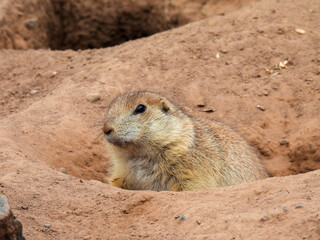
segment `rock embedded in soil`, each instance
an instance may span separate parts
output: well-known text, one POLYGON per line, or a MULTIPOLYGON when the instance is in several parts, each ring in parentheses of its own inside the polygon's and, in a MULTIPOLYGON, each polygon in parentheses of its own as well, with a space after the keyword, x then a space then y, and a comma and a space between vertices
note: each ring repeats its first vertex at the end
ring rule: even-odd
POLYGON ((264 111, 267 109, 265 107, 259 104, 256 106, 259 110, 264 111))
POLYGON ((97 101, 101 100, 101 95, 97 93, 93 93, 95 94, 88 94, 87 97, 87 101, 92 103, 97 101))
POLYGON ((202 108, 206 106, 206 104, 204 103, 200 103, 196 105, 198 106, 196 107, 202 108))
POLYGON ((289 142, 285 139, 283 139, 280 141, 280 145, 283 145, 288 146, 289 144, 289 142))
POLYGON ((184 214, 183 214, 179 217, 179 221, 182 221, 186 219, 184 218, 186 218, 184 214))
POLYGON ((295 30, 297 33, 302 35, 306 33, 306 31, 302 29, 296 28, 295 30))
POLYGON ((217 111, 214 109, 209 108, 207 109, 203 109, 202 111, 207 113, 211 113, 217 111))
POLYGON ((30 94, 33 95, 39 92, 38 90, 34 89, 32 90, 30 90, 30 94))
POLYGON ((260 78, 262 76, 259 74, 253 74, 252 77, 255 78, 260 78))
POLYGON ((22 235, 22 225, 13 215, 6 198, 4 195, 0 195, 0 239, 17 240, 23 240, 24 238, 22 235))
POLYGON ((49 224, 44 224, 44 227, 48 229, 52 228, 51 227, 51 225, 49 224))
POLYGON ((26 27, 30 29, 35 27, 35 26, 37 22, 34 20, 30 20, 26 22, 25 25, 26 27))
POLYGON ((289 212, 289 208, 285 206, 284 205, 283 210, 287 212, 288 210, 289 212))
POLYGON ((28 206, 24 205, 22 205, 21 208, 23 210, 28 210, 28 206))
POLYGON ((269 216, 267 215, 266 215, 262 217, 261 220, 261 221, 265 221, 269 220, 269 216))

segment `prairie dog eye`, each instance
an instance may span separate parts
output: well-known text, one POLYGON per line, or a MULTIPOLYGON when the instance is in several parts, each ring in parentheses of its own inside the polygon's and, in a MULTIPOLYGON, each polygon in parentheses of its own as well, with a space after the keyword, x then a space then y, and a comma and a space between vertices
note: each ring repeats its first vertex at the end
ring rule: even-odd
POLYGON ((146 111, 146 106, 145 106, 141 104, 137 106, 133 113, 134 115, 139 114, 140 114, 146 111))

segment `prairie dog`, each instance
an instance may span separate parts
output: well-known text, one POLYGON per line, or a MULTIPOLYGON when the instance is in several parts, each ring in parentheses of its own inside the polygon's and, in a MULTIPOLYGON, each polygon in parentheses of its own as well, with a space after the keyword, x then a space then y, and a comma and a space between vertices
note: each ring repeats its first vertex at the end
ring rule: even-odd
POLYGON ((221 123, 205 119, 189 117, 167 99, 159 94, 145 91, 127 93, 120 96, 111 103, 102 129, 108 144, 107 149, 113 165, 112 175, 109 180, 110 184, 117 187, 134 190, 177 191, 186 191, 232 185, 249 182, 268 177, 266 172, 259 159, 251 148, 243 138, 229 127, 221 123))

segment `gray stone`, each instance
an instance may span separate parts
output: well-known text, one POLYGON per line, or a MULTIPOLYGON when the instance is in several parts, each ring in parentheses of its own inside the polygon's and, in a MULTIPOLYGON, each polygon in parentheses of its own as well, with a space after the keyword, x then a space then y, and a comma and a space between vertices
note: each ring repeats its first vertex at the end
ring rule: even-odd
POLYGON ((17 240, 25 240, 25 239, 22 235, 22 224, 14 217, 7 201, 7 199, 4 195, 0 195, 0 239, 17 240))
POLYGON ((60 169, 60 173, 61 172, 65 174, 67 174, 67 170, 65 168, 61 167, 60 169))
POLYGON ((180 217, 179 215, 179 221, 182 221, 186 219, 184 218, 186 218, 184 214, 183 213, 180 217))
POLYGON ((51 229, 51 225, 49 224, 44 224, 44 227, 49 229, 50 227, 51 229))

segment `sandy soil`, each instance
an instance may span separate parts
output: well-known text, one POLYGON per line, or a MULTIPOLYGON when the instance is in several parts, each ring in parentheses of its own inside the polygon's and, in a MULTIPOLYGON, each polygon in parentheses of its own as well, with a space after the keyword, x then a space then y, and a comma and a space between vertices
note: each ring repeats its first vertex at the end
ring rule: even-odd
MULTIPOLYGON (((24 234, 27 239, 262 239, 320 239, 320 156, 320 6, 317 0, 278 1, 274 0, 261 0, 232 10, 171 30, 109 48, 73 51, 29 50, 0 50, 0 194, 5 194, 8 198, 14 213, 24 226, 24 234), (184 193, 129 191, 113 188, 102 182, 108 174, 109 165, 100 131, 108 103, 117 95, 124 92, 143 89, 160 92, 176 103, 190 115, 211 118, 229 124, 240 132, 259 153, 267 169, 274 177, 263 181, 231 187, 184 193), (87 95, 99 92, 102 99, 94 103, 87 101, 87 95), (215 111, 208 114, 198 107, 200 103, 215 111), (297 28, 305 30, 305 34, 297 33, 297 28), (50 224, 51 228, 45 228, 43 224, 50 224)), ((28 41, 22 40, 24 48, 30 48, 28 41)), ((1 22, 0 31, 8 26, 1 22)))

